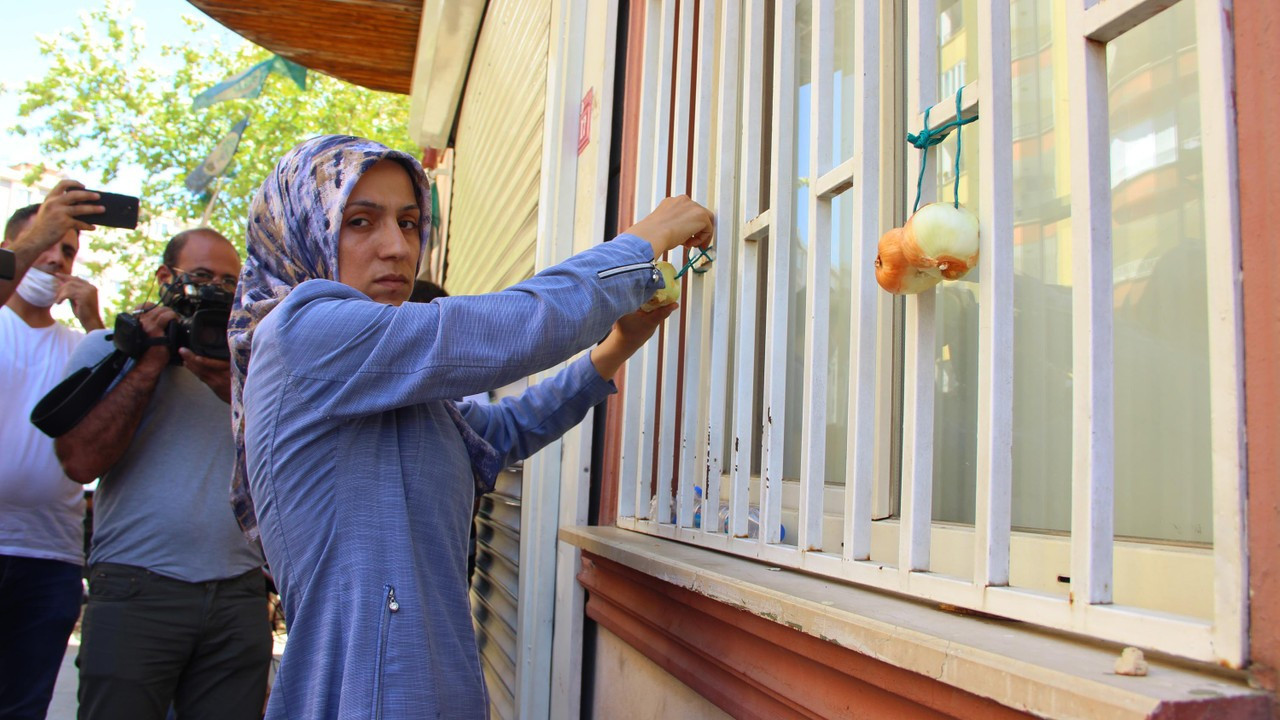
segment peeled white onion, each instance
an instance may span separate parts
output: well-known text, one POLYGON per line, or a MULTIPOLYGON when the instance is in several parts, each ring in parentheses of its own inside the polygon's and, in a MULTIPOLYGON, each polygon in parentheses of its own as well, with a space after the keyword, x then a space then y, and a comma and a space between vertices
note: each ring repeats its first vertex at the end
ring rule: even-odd
POLYGON ((671 263, 663 261, 656 261, 655 266, 663 275, 665 286, 657 291, 651 298, 642 305, 640 309, 648 312, 679 301, 681 294, 681 284, 676 278, 676 269, 671 263))
POLYGON ((945 280, 955 280, 962 277, 977 264, 979 251, 979 225, 977 217, 964 207, 958 208, 950 203, 938 202, 923 206, 911 217, 903 228, 902 253, 908 265, 921 269, 935 268, 945 280))

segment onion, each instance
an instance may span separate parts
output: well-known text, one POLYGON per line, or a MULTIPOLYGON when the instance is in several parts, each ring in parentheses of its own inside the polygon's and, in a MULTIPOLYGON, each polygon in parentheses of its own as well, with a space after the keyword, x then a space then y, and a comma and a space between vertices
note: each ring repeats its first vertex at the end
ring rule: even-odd
POLYGON ((648 312, 679 301, 681 294, 681 284, 676 278, 676 269, 670 262, 658 261, 654 263, 664 278, 665 286, 657 291, 651 298, 642 305, 640 309, 648 312))
POLYGON ((978 262, 979 244, 979 225, 977 217, 966 208, 958 208, 949 203, 936 202, 919 209, 908 221, 903 229, 902 253, 908 265, 921 269, 936 269, 945 280, 961 279, 978 262))
POLYGON ((893 294, 915 294, 931 288, 941 281, 942 275, 936 267, 919 267, 908 263, 903 251, 904 228, 893 228, 884 234, 879 242, 878 253, 875 262, 875 272, 877 281, 882 288, 893 294))

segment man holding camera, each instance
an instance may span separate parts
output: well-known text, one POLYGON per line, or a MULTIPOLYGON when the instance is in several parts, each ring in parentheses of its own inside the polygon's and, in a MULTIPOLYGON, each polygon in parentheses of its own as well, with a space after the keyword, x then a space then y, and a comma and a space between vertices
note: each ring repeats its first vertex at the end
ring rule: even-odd
POLYGON ((79 231, 95 229, 79 217, 104 209, 95 204, 99 196, 66 179, 52 190, 43 204, 19 208, 6 223, 3 240, 4 276, 0 276, 0 415, 0 541, 0 718, 44 718, 70 634, 80 613, 82 591, 84 489, 68 479, 57 462, 51 439, 37 431, 28 418, 35 403, 61 379, 65 364, 83 335, 54 321, 50 307, 68 298, 77 317, 87 330, 101 328, 96 287, 70 275, 79 246, 79 231))
POLYGON ((83 483, 102 477, 95 497, 95 528, 90 556, 90 593, 82 624, 79 697, 81 718, 163 718, 171 702, 180 718, 260 718, 272 646, 267 614, 261 550, 244 539, 232 512, 227 493, 234 455, 230 421, 230 381, 225 322, 240 270, 240 260, 232 244, 213 230, 203 228, 182 232, 170 240, 155 278, 162 290, 161 303, 117 322, 116 336, 91 332, 67 364, 68 372, 92 366, 119 347, 131 346, 135 360, 78 424, 54 442, 58 456, 71 479, 83 483))

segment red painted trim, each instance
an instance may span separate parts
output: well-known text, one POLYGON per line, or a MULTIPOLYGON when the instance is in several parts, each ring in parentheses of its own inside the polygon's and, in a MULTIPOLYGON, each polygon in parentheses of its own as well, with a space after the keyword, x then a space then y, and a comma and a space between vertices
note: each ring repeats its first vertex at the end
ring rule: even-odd
POLYGON ((584 553, 580 581, 588 591, 587 615, 629 643, 669 673, 736 718, 950 718, 1025 718, 1030 716, 930 678, 888 664, 657 579, 595 555, 584 553))
POLYGON ((1274 119, 1280 115, 1280 1, 1272 0, 1235 0, 1233 22, 1236 82, 1240 218, 1242 251, 1248 487, 1248 524, 1251 672, 1257 684, 1275 692, 1280 686, 1280 503, 1280 353, 1280 285, 1273 276, 1280 265, 1280 241, 1276 238, 1280 222, 1280 204, 1275 199, 1280 186, 1280 141, 1275 136, 1274 119))

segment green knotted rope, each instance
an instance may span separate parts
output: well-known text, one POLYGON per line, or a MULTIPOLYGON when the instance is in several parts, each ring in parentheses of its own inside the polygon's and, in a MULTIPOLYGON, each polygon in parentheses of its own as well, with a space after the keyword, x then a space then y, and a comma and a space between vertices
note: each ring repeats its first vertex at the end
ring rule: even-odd
POLYGON ((917 193, 912 213, 919 209, 924 173, 927 166, 927 156, 929 148, 939 144, 955 129, 957 136, 957 144, 955 160, 954 205, 958 208, 958 190, 962 134, 961 127, 978 119, 977 113, 967 119, 961 116, 963 86, 956 93, 956 118, 952 121, 935 128, 929 128, 929 109, 924 110, 924 127, 918 134, 907 134, 907 142, 923 152, 917 184, 917 193))
POLYGON ((706 248, 697 248, 698 254, 689 259, 681 269, 676 273, 675 278, 679 280, 689 269, 693 269, 693 273, 700 274, 707 272, 707 268, 694 268, 693 265, 703 258, 707 259, 709 263, 714 261, 714 257, 706 251, 714 248, 708 247, 706 248))

